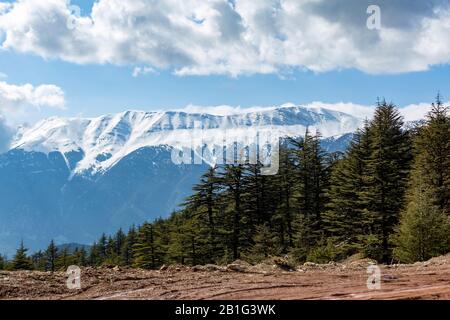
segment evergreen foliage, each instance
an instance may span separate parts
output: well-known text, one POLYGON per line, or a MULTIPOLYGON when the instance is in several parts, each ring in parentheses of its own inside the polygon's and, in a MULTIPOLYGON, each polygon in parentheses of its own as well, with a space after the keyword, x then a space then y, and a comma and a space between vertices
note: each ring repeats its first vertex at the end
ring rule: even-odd
POLYGON ((415 186, 410 196, 411 199, 402 217, 396 233, 393 237, 393 241, 396 246, 394 253, 395 258, 401 262, 410 263, 417 261, 424 261, 430 259, 431 257, 446 253, 450 248, 450 226, 447 221, 447 218, 443 211, 437 204, 436 196, 440 193, 433 193, 429 187, 420 184, 415 186))
POLYGON ((19 248, 17 249, 13 259, 12 262, 12 270, 31 270, 33 267, 32 262, 29 256, 27 256, 27 252, 28 250, 24 245, 23 241, 22 241, 19 248))

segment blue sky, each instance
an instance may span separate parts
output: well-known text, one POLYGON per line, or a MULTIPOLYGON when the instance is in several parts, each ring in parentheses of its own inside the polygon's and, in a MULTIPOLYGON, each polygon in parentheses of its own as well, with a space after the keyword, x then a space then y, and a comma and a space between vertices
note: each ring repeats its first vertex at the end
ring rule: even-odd
POLYGON ((37 85, 41 83, 53 83, 65 89, 68 110, 59 111, 43 109, 44 114, 54 114, 94 116, 106 113, 120 112, 128 108, 145 110, 179 108, 190 104, 212 106, 216 105, 249 106, 267 106, 292 102, 301 104, 317 101, 331 103, 343 101, 367 105, 373 104, 378 96, 383 96, 401 106, 422 102, 431 102, 439 90, 446 97, 450 98, 450 66, 436 66, 429 71, 415 72, 396 75, 369 75, 357 70, 334 71, 318 75, 309 71, 295 71, 288 80, 276 75, 263 75, 241 76, 234 78, 227 76, 177 76, 168 71, 132 78, 132 68, 107 65, 78 65, 55 60, 47 61, 32 55, 0 52, 0 71, 8 75, 8 82, 19 84, 30 83, 37 85))
MULTIPOLYGON (((166 7, 152 9, 138 26, 145 25, 138 36, 134 35, 102 52, 101 43, 104 38, 92 39, 98 33, 87 28, 68 32, 59 38, 61 29, 55 28, 50 20, 35 18, 45 14, 66 15, 58 0, 42 0, 40 7, 27 0, 23 0, 22 7, 26 6, 33 16, 7 20, 2 25, 2 19, 14 13, 22 17, 16 2, 0 16, 0 40, 3 44, 0 54, 0 73, 6 74, 0 80, 12 86, 52 84, 64 92, 64 109, 48 107, 39 103, 38 112, 23 113, 19 120, 32 120, 53 115, 74 116, 94 116, 131 109, 155 110, 180 108, 190 104, 202 106, 226 105, 247 107, 276 105, 288 102, 306 104, 315 101, 329 103, 348 102, 371 106, 378 97, 384 97, 400 106, 432 101, 438 91, 450 101, 450 55, 445 47, 448 41, 447 26, 441 22, 448 12, 444 10, 427 12, 414 1, 410 2, 413 8, 398 19, 408 21, 417 16, 428 23, 428 29, 423 29, 423 23, 415 25, 385 26, 387 31, 402 38, 392 42, 392 37, 381 32, 370 44, 351 28, 351 24, 366 18, 366 11, 359 12, 353 22, 347 17, 328 18, 330 7, 301 8, 311 16, 315 15, 328 20, 327 28, 339 30, 331 34, 321 34, 324 40, 342 38, 342 48, 337 45, 326 46, 305 31, 300 39, 290 33, 290 17, 280 13, 274 25, 282 21, 286 25, 278 26, 273 39, 261 38, 274 30, 252 28, 252 23, 259 28, 260 24, 251 14, 257 10, 259 18, 268 8, 249 8, 243 1, 234 7, 214 0, 216 13, 209 16, 210 7, 184 15, 182 9, 171 12, 170 3, 177 0, 167 0, 166 7), (181 26, 169 27, 157 25, 162 17, 180 13, 184 16, 206 16, 200 21, 217 19, 217 12, 228 19, 216 24, 207 25, 201 30, 187 29, 194 37, 208 35, 198 41, 204 43, 193 51, 188 50, 197 43, 188 43, 186 48, 182 47, 187 40, 179 30, 181 26), (133 70, 137 67, 147 67, 156 71, 134 77, 133 70), (221 42, 208 36, 218 30, 224 35, 228 30, 231 34, 221 42), (284 51, 264 48, 270 39, 274 45, 285 46, 284 51), (310 56, 299 51, 299 59, 295 55, 298 42, 307 52, 312 47, 310 56), (74 45, 88 48, 79 52, 68 52, 66 48, 74 45), (34 35, 33 41, 29 39, 29 29, 46 31, 34 35), (141 41, 143 49, 132 53, 130 48, 141 41), (229 40, 237 30, 243 34, 242 38, 229 40), (257 54, 247 57, 246 51, 256 47, 257 54), (87 40, 79 41, 81 32, 89 32, 87 40), (167 39, 159 39, 169 28, 173 28, 167 39), (222 56, 218 52, 229 46, 234 48, 222 56), (154 27, 158 32, 138 38, 154 27), (411 55, 412 40, 418 43, 411 55), (146 47, 157 38, 156 47, 146 47), (263 50, 268 51, 268 58, 260 56, 263 50), (89 50, 99 50, 97 55, 90 55, 89 50), (440 32, 447 35, 436 40, 440 32), (436 46, 429 50, 420 46, 436 46)), ((98 12, 112 10, 107 14, 133 21, 144 18, 136 15, 137 9, 126 5, 115 12, 104 3, 120 5, 116 0, 100 0, 98 12)), ((81 16, 90 18, 97 23, 106 17, 91 14, 92 1, 78 0, 71 3, 81 7, 81 16)), ((13 118, 11 106, 0 113, 5 119, 13 118)), ((120 24, 112 24, 106 32, 121 32, 120 24)), ((432 8, 440 8, 445 1, 430 1, 432 8)), ((374 32, 361 27, 360 32, 371 38, 374 32)), ((308 23, 303 26, 304 30, 317 28, 308 23)), ((347 14, 346 5, 342 2, 342 15, 347 14)), ((265 17, 265 28, 272 28, 265 17)), ((391 8, 385 6, 386 16, 391 8)), ((5 97, 2 103, 7 104, 9 100, 5 97)), ((123 32, 130 33, 124 25, 123 32)))

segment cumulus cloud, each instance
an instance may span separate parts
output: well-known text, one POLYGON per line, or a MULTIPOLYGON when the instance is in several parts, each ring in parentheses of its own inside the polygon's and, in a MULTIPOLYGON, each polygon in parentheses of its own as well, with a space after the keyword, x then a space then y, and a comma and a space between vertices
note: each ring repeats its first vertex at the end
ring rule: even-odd
MULTIPOLYGON (((413 121, 417 120, 424 119, 427 114, 431 111, 431 105, 428 103, 420 103, 418 104, 412 104, 404 107, 400 109, 400 111, 405 121, 413 121)), ((445 104, 450 106, 450 103, 445 104)))
POLYGON ((374 110, 374 106, 369 106, 352 103, 347 102, 329 103, 324 103, 319 101, 317 102, 313 102, 306 105, 306 107, 313 108, 323 108, 327 109, 341 112, 345 113, 364 119, 366 118, 369 119, 373 116, 374 110))
MULTIPOLYGON (((271 110, 282 107, 287 108, 295 106, 293 103, 286 103, 280 106, 259 106, 247 107, 223 105, 217 106, 205 106, 189 105, 176 111, 191 113, 202 113, 223 116, 253 112, 257 112, 271 110)), ((316 101, 302 105, 301 106, 303 107, 316 110, 321 108, 345 113, 363 119, 372 119, 375 109, 375 105, 364 105, 347 102, 327 103, 316 101)), ((404 106, 398 108, 405 121, 414 121, 424 119, 426 115, 431 109, 431 103, 420 103, 404 106)), ((444 104, 450 106, 450 102, 444 104)))
POLYGON ((0 81, 0 115, 8 116, 8 118, 18 118, 26 115, 31 110, 40 109, 44 107, 63 109, 65 108, 65 98, 63 90, 57 86, 50 84, 45 84, 37 86, 34 86, 30 84, 19 85, 9 84, 3 81, 0 81))
POLYGON ((381 7, 382 30, 370 30, 366 28, 367 8, 374 1, 362 0, 169 0, 162 1, 144 0, 125 1, 117 0, 97 0, 88 16, 76 16, 67 0, 18 0, 12 4, 0 2, 0 40, 2 48, 36 54, 47 59, 55 58, 80 64, 91 63, 125 65, 146 65, 151 68, 172 70, 179 75, 198 75, 225 74, 233 76, 258 73, 278 73, 294 69, 310 70, 316 72, 354 68, 369 73, 396 73, 426 70, 433 65, 450 63, 450 8, 447 0, 379 0, 375 2, 381 7))

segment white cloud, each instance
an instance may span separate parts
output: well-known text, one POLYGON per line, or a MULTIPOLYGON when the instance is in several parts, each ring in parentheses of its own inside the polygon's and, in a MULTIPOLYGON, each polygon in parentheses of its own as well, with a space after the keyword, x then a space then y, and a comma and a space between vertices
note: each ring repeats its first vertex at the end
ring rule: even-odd
MULTIPOLYGON (((217 106, 205 106, 189 105, 185 107, 174 111, 190 113, 204 113, 223 116, 235 114, 240 114, 252 112, 266 111, 272 109, 279 108, 280 106, 261 106, 247 107, 223 105, 217 106)), ((302 105, 305 108, 317 109, 322 108, 342 112, 363 119, 372 119, 375 110, 375 106, 364 105, 348 102, 326 103, 317 101, 302 105)), ((431 103, 419 103, 417 104, 411 104, 403 107, 399 107, 400 114, 404 117, 404 121, 413 121, 423 119, 431 109, 431 103)), ((285 103, 280 107, 291 107, 296 105, 293 103, 285 103)), ((450 102, 443 104, 450 106, 450 102)))
POLYGON ((0 2, 0 14, 6 12, 12 5, 13 4, 9 3, 0 2))
POLYGON ((225 74, 233 76, 257 73, 276 73, 295 68, 311 70, 317 72, 354 68, 370 73, 393 73, 426 70, 432 65, 450 63, 450 10, 445 0, 429 0, 397 1, 379 0, 382 12, 382 29, 378 31, 368 30, 366 26, 368 0, 349 0, 340 2, 336 0, 167 0, 163 1, 141 0, 126 1, 118 0, 99 0, 95 2, 89 16, 72 17, 67 0, 20 0, 12 4, 0 3, 0 40, 2 48, 36 54, 46 59, 55 58, 80 64, 91 63, 125 65, 145 65, 155 69, 170 69, 179 75, 198 75, 225 74), (68 20, 74 28, 67 28, 68 20))
MULTIPOLYGON (((431 111, 431 104, 427 103, 421 103, 417 104, 412 104, 404 107, 400 109, 400 112, 404 118, 405 121, 413 121, 421 119, 424 119, 428 112, 431 111)), ((450 103, 445 104, 450 106, 450 103)))
POLYGON ((34 86, 30 84, 19 85, 9 84, 3 81, 0 81, 0 115, 8 116, 8 119, 17 119, 26 116, 31 111, 45 107, 61 109, 65 109, 65 98, 63 90, 57 86, 49 84, 34 86))
MULTIPOLYGON (((327 109, 334 110, 357 116, 357 117, 371 119, 374 113, 375 106, 368 106, 351 103, 336 103, 332 104, 330 103, 314 102, 307 105, 307 107, 322 107, 327 109)), ((432 107, 430 103, 418 103, 416 104, 412 104, 401 107, 398 108, 400 113, 403 117, 405 121, 414 121, 424 119, 426 115, 430 112, 432 107)), ((448 102, 443 104, 450 106, 450 102, 448 102)))
POLYGON ((307 104, 307 107, 312 108, 323 108, 337 111, 345 113, 364 119, 366 118, 369 119, 373 116, 374 110, 374 106, 368 106, 357 104, 347 102, 331 103, 325 103, 318 101, 320 102, 314 102, 307 104))
MULTIPOLYGON (((235 114, 241 114, 251 112, 256 112, 265 111, 282 107, 288 108, 297 105, 293 103, 285 103, 280 106, 259 106, 247 107, 223 105, 217 106, 205 106, 189 105, 183 108, 174 111, 179 111, 189 113, 204 113, 223 116, 235 114)), ((322 108, 346 113, 363 119, 372 117, 374 110, 374 106, 367 106, 351 103, 337 102, 339 103, 325 103, 318 101, 317 101, 302 105, 304 107, 314 109, 322 108)))

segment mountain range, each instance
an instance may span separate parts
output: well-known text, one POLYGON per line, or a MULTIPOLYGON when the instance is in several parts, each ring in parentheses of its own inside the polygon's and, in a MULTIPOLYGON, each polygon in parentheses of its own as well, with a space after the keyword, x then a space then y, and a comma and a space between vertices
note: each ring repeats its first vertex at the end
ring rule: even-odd
POLYGON ((91 243, 104 232, 110 232, 159 217, 166 217, 177 208, 190 193, 192 187, 209 165, 205 163, 196 165, 175 165, 171 158, 172 148, 181 146, 188 147, 201 135, 201 142, 207 145, 220 144, 224 135, 236 139, 263 130, 278 130, 282 136, 302 136, 306 130, 322 133, 322 146, 329 151, 344 151, 356 128, 361 127, 364 119, 334 110, 289 105, 248 112, 243 111, 225 115, 176 111, 147 112, 141 111, 130 111, 93 118, 62 118, 54 117, 43 120, 30 127, 20 127, 9 150, 0 155, 0 252, 11 254, 22 239, 31 250, 44 248, 52 238, 58 243, 91 243))

